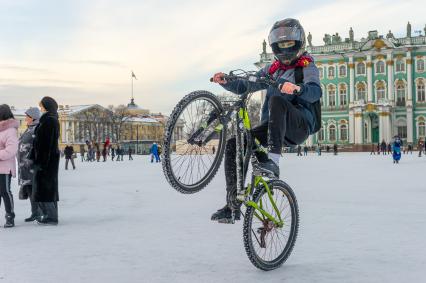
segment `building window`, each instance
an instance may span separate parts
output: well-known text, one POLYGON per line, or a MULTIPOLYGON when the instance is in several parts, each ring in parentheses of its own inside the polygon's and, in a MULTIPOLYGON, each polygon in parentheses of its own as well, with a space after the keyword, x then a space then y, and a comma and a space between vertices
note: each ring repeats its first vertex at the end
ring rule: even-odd
POLYGON ((342 84, 340 84, 339 87, 340 104, 342 106, 347 104, 347 92, 346 85, 342 84))
POLYGON ((366 92, 366 87, 365 83, 359 83, 357 86, 357 100, 365 100, 366 92))
POLYGON ((364 123, 364 142, 367 142, 368 138, 368 124, 366 123, 364 123))
POLYGON ((358 63, 357 66, 357 75, 365 75, 365 64, 361 62, 362 63, 358 63))
POLYGON ((403 125, 405 126, 398 126, 397 129, 397 133, 400 138, 407 138, 407 126, 403 125))
POLYGON ((346 141, 347 139, 348 141, 348 135, 347 126, 348 125, 344 124, 340 126, 340 140, 346 141))
POLYGON ((321 126, 321 128, 318 132, 318 141, 323 141, 324 139, 324 130, 321 126))
POLYGON ((397 84, 397 90, 396 88, 397 94, 397 98, 396 105, 399 106, 405 106, 405 87, 404 82, 400 81, 397 84))
POLYGON ((317 68, 319 69, 319 73, 320 79, 323 79, 324 75, 324 71, 322 67, 319 67, 321 68, 317 68))
POLYGON ((379 99, 384 99, 386 94, 386 90, 385 85, 383 81, 379 81, 376 85, 376 91, 377 101, 381 100, 379 99))
POLYGON ((342 65, 339 67, 339 76, 341 77, 345 77, 346 75, 346 66, 342 65))
POLYGON ((336 104, 336 91, 335 86, 331 85, 329 86, 328 87, 328 100, 329 106, 335 106, 336 104))
POLYGON ((423 72, 425 67, 425 64, 423 59, 417 59, 416 68, 418 72, 423 72))
POLYGON ((426 125, 424 120, 425 119, 421 117, 419 118, 418 127, 418 137, 423 137, 423 139, 426 135, 426 125))
POLYGON ((398 59, 397 61, 396 59, 396 72, 405 72, 405 64, 403 60, 402 59, 398 59))
POLYGON ((426 99, 425 94, 425 85, 424 80, 419 80, 416 87, 417 97, 417 102, 425 102, 426 99))
POLYGON ((329 141, 335 141, 336 139, 336 126, 334 125, 330 125, 329 128, 329 141))
POLYGON ((330 78, 334 78, 334 75, 335 71, 333 66, 329 66, 331 67, 328 67, 328 77, 330 78))
POLYGON ((383 61, 378 61, 376 64, 376 73, 379 74, 383 74, 385 71, 385 65, 383 61))

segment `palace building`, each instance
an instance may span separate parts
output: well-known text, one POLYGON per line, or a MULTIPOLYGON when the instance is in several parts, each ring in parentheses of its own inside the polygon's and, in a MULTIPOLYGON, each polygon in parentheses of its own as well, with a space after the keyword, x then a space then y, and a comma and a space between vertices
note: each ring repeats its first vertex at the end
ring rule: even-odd
MULTIPOLYGON (((333 35, 326 34, 323 39, 325 45, 317 46, 312 45, 312 35, 308 33, 306 50, 312 55, 319 70, 323 95, 321 100, 322 108, 322 127, 320 131, 309 138, 307 144, 336 144, 356 150, 366 150, 371 148, 371 144, 376 144, 382 141, 391 142, 394 136, 398 135, 407 143, 416 144, 419 139, 425 140, 426 130, 426 97, 425 93, 426 75, 425 67, 426 59, 426 25, 422 31, 416 31, 417 36, 411 33, 411 24, 407 23, 405 37, 396 38, 390 30, 385 37, 376 31, 369 31, 367 37, 359 40, 354 40, 354 31, 350 28, 348 37, 343 40, 337 33, 333 35)), ((264 41, 260 61, 254 64, 260 68, 273 61, 273 54, 266 52, 266 43, 264 41)))

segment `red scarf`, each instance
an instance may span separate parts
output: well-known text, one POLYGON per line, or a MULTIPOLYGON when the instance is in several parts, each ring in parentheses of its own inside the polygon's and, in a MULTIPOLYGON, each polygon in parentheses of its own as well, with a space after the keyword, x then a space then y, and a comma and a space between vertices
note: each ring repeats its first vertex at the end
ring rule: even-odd
POLYGON ((304 67, 308 66, 310 62, 313 62, 313 58, 311 56, 307 55, 302 55, 294 64, 290 65, 286 65, 281 62, 282 61, 277 60, 273 62, 269 69, 269 75, 271 75, 272 76, 276 71, 281 70, 285 71, 291 69, 298 67, 304 67))

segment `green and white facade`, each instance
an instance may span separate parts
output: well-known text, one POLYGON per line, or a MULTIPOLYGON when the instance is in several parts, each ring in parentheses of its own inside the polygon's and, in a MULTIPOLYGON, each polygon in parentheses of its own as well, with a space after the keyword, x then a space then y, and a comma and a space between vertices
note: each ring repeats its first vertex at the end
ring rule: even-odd
MULTIPOLYGON (((343 42, 337 34, 332 36, 326 35, 324 39, 325 44, 321 46, 315 46, 311 45, 312 35, 308 35, 309 44, 306 49, 315 59, 316 64, 320 72, 321 86, 323 92, 322 103, 322 129, 316 134, 311 136, 307 142, 310 145, 319 143, 324 144, 337 144, 361 150, 369 149, 371 144, 384 140, 389 143, 395 135, 399 135, 406 142, 416 144, 420 138, 424 140, 426 133, 426 97, 425 93, 426 77, 426 37, 421 35, 411 36, 411 25, 407 24, 407 36, 396 39, 390 31, 385 38, 374 31, 370 31, 367 38, 358 41, 354 41, 352 27, 348 37, 343 42)), ((266 52, 266 44, 264 44, 261 60, 255 66, 260 67, 273 60, 273 54, 266 52)))

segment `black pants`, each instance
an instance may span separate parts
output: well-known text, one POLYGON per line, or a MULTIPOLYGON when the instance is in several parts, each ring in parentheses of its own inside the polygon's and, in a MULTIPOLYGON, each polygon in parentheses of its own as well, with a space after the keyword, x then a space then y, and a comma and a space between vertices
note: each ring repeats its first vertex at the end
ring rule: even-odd
POLYGON ((68 170, 68 164, 70 160, 73 167, 74 170, 75 168, 74 159, 72 158, 66 158, 65 169, 66 170, 68 170))
POLYGON ((42 216, 52 221, 58 221, 58 206, 56 201, 54 202, 38 202, 38 206, 41 211, 42 216))
POLYGON ((11 174, 0 174, 0 206, 2 198, 4 203, 6 214, 7 215, 14 215, 14 207, 13 196, 11 190, 11 174))
MULTIPOLYGON (((270 101, 270 119, 268 123, 264 123, 259 126, 252 129, 252 134, 264 147, 269 146, 270 152, 274 153, 281 154, 282 146, 285 145, 296 145, 304 142, 309 135, 309 128, 302 111, 294 106, 294 105, 283 97, 279 96, 273 96, 270 101)), ((237 181, 236 166, 236 138, 232 138, 227 141, 225 149, 225 167, 226 187, 228 196, 236 194, 236 185, 237 181)), ((232 205, 229 201, 229 197, 227 197, 228 205, 232 205)))

